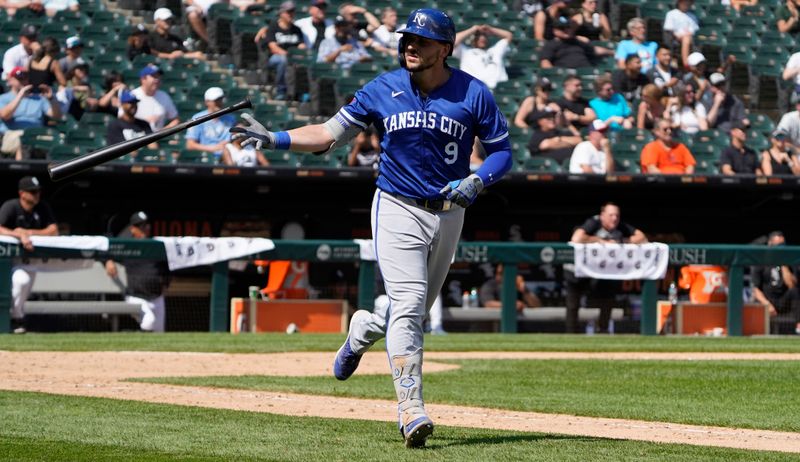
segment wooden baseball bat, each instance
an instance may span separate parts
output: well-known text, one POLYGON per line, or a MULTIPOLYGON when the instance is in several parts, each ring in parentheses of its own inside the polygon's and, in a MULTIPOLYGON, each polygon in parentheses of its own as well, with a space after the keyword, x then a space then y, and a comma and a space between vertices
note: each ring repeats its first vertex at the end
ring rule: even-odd
POLYGON ((52 181, 60 181, 66 178, 127 154, 167 137, 196 125, 215 119, 229 113, 253 107, 251 100, 247 98, 237 103, 214 112, 141 137, 120 142, 57 164, 49 164, 48 172, 52 181))

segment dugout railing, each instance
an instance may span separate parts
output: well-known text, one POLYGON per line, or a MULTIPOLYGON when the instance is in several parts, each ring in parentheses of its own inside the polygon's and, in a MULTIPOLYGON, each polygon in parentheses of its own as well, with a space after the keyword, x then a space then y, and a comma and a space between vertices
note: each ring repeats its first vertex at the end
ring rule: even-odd
MULTIPOLYGON (((727 329, 730 336, 742 336, 743 286, 744 269, 749 266, 800 265, 800 246, 773 247, 745 245, 670 244, 669 265, 715 264, 728 267, 727 329)), ((476 242, 461 242, 454 261, 469 263, 504 263, 500 332, 517 333, 517 315, 515 311, 517 263, 541 264, 545 263, 564 264, 573 262, 573 250, 568 244, 551 242, 528 243, 476 242)), ((0 242, 0 333, 10 332, 11 280, 12 264, 20 259, 37 258, 90 258, 102 261, 109 259, 166 259, 163 243, 158 241, 111 238, 108 251, 90 251, 74 249, 37 247, 32 253, 15 244, 0 242)), ((290 260, 333 263, 340 262, 359 262, 358 291, 358 308, 372 309, 374 299, 375 262, 362 260, 361 247, 357 242, 342 240, 305 240, 301 241, 275 240, 273 250, 245 257, 251 259, 290 260)), ((212 264, 209 331, 228 331, 229 313, 229 269, 227 261, 212 264)), ((659 280, 642 281, 640 329, 641 335, 657 335, 656 307, 658 296, 657 285, 659 280)))

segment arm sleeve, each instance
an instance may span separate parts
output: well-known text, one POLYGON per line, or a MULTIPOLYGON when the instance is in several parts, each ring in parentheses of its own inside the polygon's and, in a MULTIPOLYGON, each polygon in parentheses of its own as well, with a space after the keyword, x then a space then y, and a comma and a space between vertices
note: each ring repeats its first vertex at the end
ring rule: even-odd
POLYGON ((476 173, 483 182, 484 186, 488 186, 500 180, 512 167, 511 148, 506 119, 500 111, 491 93, 485 85, 480 84, 476 102, 476 112, 478 124, 477 136, 487 153, 487 158, 476 173))

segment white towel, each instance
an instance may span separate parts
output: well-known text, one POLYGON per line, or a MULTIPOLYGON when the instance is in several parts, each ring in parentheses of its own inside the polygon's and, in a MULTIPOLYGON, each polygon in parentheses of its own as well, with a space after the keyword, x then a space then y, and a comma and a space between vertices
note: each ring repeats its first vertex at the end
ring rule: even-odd
POLYGON ((610 244, 600 243, 582 244, 570 243, 574 250, 575 276, 613 280, 662 279, 665 275, 669 259, 669 249, 667 245, 662 243, 630 244, 610 244))
POLYGON ((189 267, 212 264, 217 262, 230 260, 257 253, 271 250, 276 247, 271 239, 257 238, 228 237, 220 238, 197 237, 153 237, 164 244, 170 271, 189 267))
MULTIPOLYGON (((68 235, 70 236, 31 236, 31 241, 34 247, 53 248, 61 248, 87 250, 107 251, 109 247, 109 242, 108 238, 101 236, 68 235)), ((15 244, 19 243, 17 238, 9 236, 0 236, 0 242, 15 244)))

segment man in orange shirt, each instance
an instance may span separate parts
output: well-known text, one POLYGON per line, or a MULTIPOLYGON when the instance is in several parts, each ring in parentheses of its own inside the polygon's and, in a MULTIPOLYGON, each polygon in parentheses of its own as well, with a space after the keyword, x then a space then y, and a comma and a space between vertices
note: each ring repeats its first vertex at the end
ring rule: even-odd
POLYGON ((642 151, 641 156, 641 168, 643 173, 682 174, 693 174, 696 162, 694 158, 686 146, 679 142, 674 141, 672 137, 672 131, 669 120, 664 119, 660 119, 657 123, 653 131, 656 139, 645 146, 642 151))

